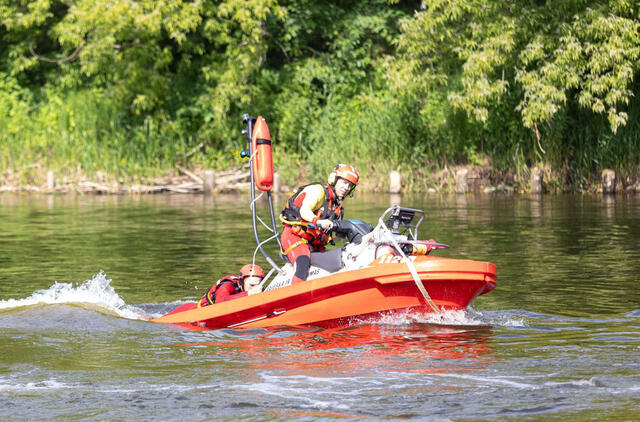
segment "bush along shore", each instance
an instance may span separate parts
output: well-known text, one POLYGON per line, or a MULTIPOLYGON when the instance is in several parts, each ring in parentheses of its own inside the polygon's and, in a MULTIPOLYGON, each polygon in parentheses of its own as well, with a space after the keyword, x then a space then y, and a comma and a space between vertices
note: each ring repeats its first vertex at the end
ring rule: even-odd
MULTIPOLYGON (((580 185, 571 184, 572 175, 554 171, 544 166, 516 170, 498 171, 486 163, 485 165, 461 165, 427 170, 426 168, 402 171, 377 172, 365 171, 358 189, 364 192, 415 193, 485 193, 530 193, 534 194, 571 192, 614 193, 640 193, 640 171, 617 172, 611 169, 603 169, 597 178, 582 180, 580 185)), ((9 169, 0 173, 0 192, 25 192, 36 193, 133 195, 166 193, 177 194, 188 194, 232 192, 243 192, 250 189, 249 166, 247 162, 238 168, 220 171, 199 167, 188 169, 181 166, 164 171, 162 176, 129 176, 113 177, 102 171, 88 175, 79 168, 61 171, 45 170, 34 165, 27 174, 9 169)), ((277 193, 290 193, 297 185, 313 181, 324 181, 324 177, 311 177, 308 165, 301 165, 296 176, 291 171, 275 172, 274 177, 273 191, 277 193)))

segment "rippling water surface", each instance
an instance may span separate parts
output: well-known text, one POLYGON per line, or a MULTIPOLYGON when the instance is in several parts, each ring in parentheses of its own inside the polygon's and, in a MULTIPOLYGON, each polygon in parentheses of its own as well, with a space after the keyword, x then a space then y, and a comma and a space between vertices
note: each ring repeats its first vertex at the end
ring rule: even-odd
POLYGON ((136 198, 89 196, 29 196, 0 194, 0 420, 336 420, 640 420, 640 198, 587 196, 436 196, 418 197, 358 196, 347 203, 347 217, 373 222, 392 202, 426 210, 427 216, 419 234, 452 246, 438 255, 492 261, 498 268, 498 288, 474 301, 473 309, 430 317, 409 314, 374 320, 339 329, 304 327, 240 330, 191 330, 146 322, 184 302, 199 298, 212 281, 250 261, 254 249, 247 198, 243 196, 153 196, 136 198))

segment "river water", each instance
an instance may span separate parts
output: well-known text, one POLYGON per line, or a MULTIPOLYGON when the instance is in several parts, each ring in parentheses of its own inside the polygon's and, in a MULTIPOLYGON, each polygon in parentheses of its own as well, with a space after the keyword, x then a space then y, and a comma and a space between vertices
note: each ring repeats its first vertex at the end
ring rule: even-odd
MULTIPOLYGON (((244 196, 42 196, 1 194, 0 199, 0 420, 335 420, 640 420, 640 196, 568 195, 535 197, 514 195, 418 196, 359 195, 347 201, 347 217, 374 222, 392 202, 426 210, 420 235, 452 246, 437 255, 490 261, 498 265, 497 289, 473 301, 472 309, 429 318, 409 314, 337 329, 303 328, 192 330, 145 321, 202 295, 212 281, 251 261, 255 246, 249 216, 249 200, 244 196)), ((276 198, 276 207, 282 207, 284 198, 276 198)))

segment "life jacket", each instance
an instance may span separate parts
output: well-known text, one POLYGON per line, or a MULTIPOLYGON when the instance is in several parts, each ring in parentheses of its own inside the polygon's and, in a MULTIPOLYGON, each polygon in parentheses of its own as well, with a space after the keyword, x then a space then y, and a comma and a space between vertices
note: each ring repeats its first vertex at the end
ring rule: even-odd
POLYGON ((218 280, 203 297, 198 303, 198 307, 200 307, 215 304, 216 294, 217 289, 226 283, 230 283, 233 285, 235 293, 241 292, 241 276, 237 275, 228 275, 218 280))
POLYGON ((288 199, 284 209, 281 214, 281 219, 284 225, 289 226, 294 234, 304 239, 310 244, 317 247, 323 247, 332 240, 330 232, 313 225, 309 227, 309 223, 303 219, 300 213, 300 208, 302 201, 299 196, 305 188, 312 185, 322 185, 325 195, 325 201, 319 209, 314 211, 318 219, 327 219, 335 221, 341 220, 343 216, 342 206, 338 202, 335 194, 331 186, 318 182, 299 187, 288 199))

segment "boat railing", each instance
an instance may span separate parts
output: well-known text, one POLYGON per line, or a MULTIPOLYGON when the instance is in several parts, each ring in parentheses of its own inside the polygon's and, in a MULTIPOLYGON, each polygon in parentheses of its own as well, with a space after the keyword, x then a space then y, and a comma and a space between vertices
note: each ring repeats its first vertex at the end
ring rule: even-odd
MULTIPOLYGON (((281 269, 264 249, 263 245, 269 241, 275 239, 281 251, 282 249, 273 209, 272 195, 270 190, 266 192, 267 196, 268 206, 270 213, 271 227, 263 222, 257 215, 256 202, 262 194, 256 198, 255 191, 255 186, 253 162, 253 154, 256 154, 252 147, 252 143, 253 129, 256 119, 247 114, 244 114, 241 121, 247 126, 242 132, 246 137, 248 145, 248 153, 250 168, 250 187, 251 201, 252 223, 254 235, 257 245, 253 258, 253 264, 255 264, 255 257, 258 250, 259 250, 268 263, 280 273, 281 269), (267 239, 261 242, 258 230, 257 221, 263 224, 272 235, 267 239)), ((284 260, 284 256, 280 253, 280 258, 284 260)))
POLYGON ((425 214, 422 210, 394 205, 386 210, 379 219, 379 224, 383 224, 392 234, 407 235, 409 240, 418 240, 418 229, 424 219, 425 214), (413 222, 417 215, 419 220, 414 224, 413 222))

